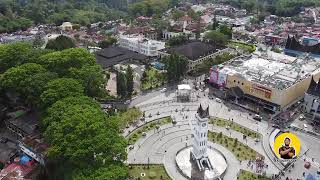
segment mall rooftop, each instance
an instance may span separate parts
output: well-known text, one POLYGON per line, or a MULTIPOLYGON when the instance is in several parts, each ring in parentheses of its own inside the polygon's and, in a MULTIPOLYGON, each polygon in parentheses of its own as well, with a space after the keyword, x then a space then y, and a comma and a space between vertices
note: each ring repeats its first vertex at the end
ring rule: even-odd
POLYGON ((241 56, 233 59, 224 64, 220 72, 230 75, 236 75, 245 79, 249 81, 255 82, 268 87, 280 89, 280 90, 285 89, 297 83, 301 80, 319 71, 320 65, 320 59, 314 59, 308 56, 298 58, 289 56, 282 54, 277 53, 270 51, 266 53, 257 53, 247 56, 241 56))

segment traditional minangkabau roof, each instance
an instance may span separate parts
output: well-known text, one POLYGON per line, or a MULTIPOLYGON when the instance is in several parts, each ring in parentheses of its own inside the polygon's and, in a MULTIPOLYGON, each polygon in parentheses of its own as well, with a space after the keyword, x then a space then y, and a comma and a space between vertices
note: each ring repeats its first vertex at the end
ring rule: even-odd
POLYGON ((201 103, 197 111, 197 112, 200 118, 208 118, 209 116, 209 106, 205 109, 203 109, 201 103))
POLYGON ((320 89, 319 80, 318 83, 315 81, 313 76, 312 75, 311 81, 309 87, 307 91, 307 95, 308 94, 320 97, 320 89))
POLYGON ((312 46, 305 46, 301 44, 300 43, 294 36, 292 37, 288 36, 285 48, 291 50, 299 51, 304 52, 315 54, 320 54, 320 43, 316 44, 312 46))

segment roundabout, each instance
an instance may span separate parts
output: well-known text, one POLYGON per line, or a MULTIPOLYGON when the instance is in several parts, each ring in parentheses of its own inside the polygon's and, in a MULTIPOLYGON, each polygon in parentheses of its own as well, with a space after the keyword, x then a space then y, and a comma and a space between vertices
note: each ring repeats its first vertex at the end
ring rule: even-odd
MULTIPOLYGON (((190 169, 192 169, 188 159, 190 156, 190 148, 193 144, 194 138, 192 130, 192 125, 194 122, 194 116, 200 103, 207 99, 201 99, 197 102, 185 102, 183 103, 174 101, 173 96, 165 95, 156 99, 152 99, 134 106, 140 108, 147 116, 143 122, 139 122, 139 129, 144 126, 149 126, 150 123, 155 122, 164 117, 169 117, 176 122, 159 125, 159 128, 147 129, 145 136, 141 136, 132 144, 133 148, 128 152, 127 164, 134 165, 163 165, 170 178, 176 180, 180 180, 190 179, 190 169), (176 162, 179 158, 181 161, 176 162)), ((258 143, 255 135, 250 135, 243 140, 243 133, 248 133, 252 131, 257 132, 257 129, 268 129, 265 124, 257 124, 253 121, 246 118, 249 116, 242 112, 241 116, 232 111, 231 112, 220 104, 213 102, 209 102, 210 108, 210 117, 218 117, 226 120, 234 117, 234 122, 244 121, 246 124, 242 126, 241 132, 239 132, 237 126, 233 126, 229 128, 218 126, 214 123, 209 123, 208 126, 209 133, 223 134, 223 138, 213 140, 209 134, 207 146, 209 158, 215 168, 214 172, 222 178, 231 180, 236 179, 243 172, 271 176, 278 173, 279 170, 267 156, 262 144, 262 136, 258 143), (243 147, 250 147, 251 151, 264 157, 262 169, 252 155, 246 154, 247 150, 243 147), (241 149, 233 148, 234 141, 237 141, 241 149), (227 143, 223 142, 231 141, 227 143), (212 156, 211 154, 217 154, 212 156), (250 161, 250 167, 248 164, 250 161)), ((129 137, 138 127, 133 127, 131 130, 129 127, 125 136, 129 137)), ((219 176, 214 175, 207 179, 212 179, 219 176)))

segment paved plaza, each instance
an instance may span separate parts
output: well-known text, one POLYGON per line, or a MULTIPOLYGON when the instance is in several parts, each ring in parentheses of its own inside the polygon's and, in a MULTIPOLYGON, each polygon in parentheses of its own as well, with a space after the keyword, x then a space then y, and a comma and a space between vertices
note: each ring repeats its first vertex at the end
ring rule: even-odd
MULTIPOLYGON (((209 105, 210 109, 210 117, 217 117, 232 121, 261 134, 261 138, 259 142, 252 138, 248 137, 244 141, 242 133, 223 127, 209 125, 209 131, 220 132, 224 135, 229 137, 236 138, 242 143, 246 144, 257 152, 265 157, 265 162, 266 167, 264 171, 269 177, 280 172, 284 167, 277 159, 269 145, 269 137, 274 128, 270 127, 266 121, 259 122, 254 120, 251 114, 244 109, 237 106, 224 103, 220 103, 214 100, 209 99, 206 92, 197 92, 198 98, 192 102, 181 103, 176 101, 174 86, 166 92, 153 91, 138 97, 132 101, 130 106, 134 106, 139 107, 142 112, 146 115, 145 121, 139 121, 137 126, 127 128, 124 132, 125 137, 136 128, 148 122, 156 120, 160 118, 169 116, 177 122, 176 124, 168 124, 161 126, 158 130, 154 129, 145 133, 147 135, 137 140, 132 150, 128 150, 128 156, 127 163, 132 164, 163 164, 170 177, 175 180, 182 180, 186 179, 178 170, 175 160, 178 151, 188 146, 192 145, 192 137, 191 124, 197 109, 200 103, 209 105)), ((298 159, 294 167, 289 169, 279 178, 284 179, 289 176, 294 179, 299 178, 303 179, 303 172, 316 172, 319 168, 317 162, 320 162, 320 145, 318 145, 318 139, 302 132, 295 132, 303 143, 302 152, 308 152, 298 159), (304 168, 304 159, 313 159, 314 162, 309 171, 304 168)), ((255 166, 246 161, 241 162, 236 158, 234 154, 221 145, 208 141, 208 147, 218 149, 226 158, 228 167, 225 173, 224 179, 236 179, 241 168, 255 173, 255 166)))

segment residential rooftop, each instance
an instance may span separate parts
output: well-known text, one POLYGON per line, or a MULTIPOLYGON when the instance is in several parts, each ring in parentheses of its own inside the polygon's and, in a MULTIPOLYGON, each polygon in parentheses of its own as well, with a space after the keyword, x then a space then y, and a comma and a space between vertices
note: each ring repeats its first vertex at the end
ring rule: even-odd
POLYGON ((295 84, 301 80, 306 78, 314 74, 319 71, 320 65, 320 61, 309 57, 304 57, 298 58, 289 56, 282 54, 276 53, 268 50, 267 54, 260 54, 258 53, 247 56, 241 56, 233 59, 227 62, 222 68, 220 72, 227 74, 235 74, 249 81, 255 82, 269 87, 280 89, 285 89, 295 84))

